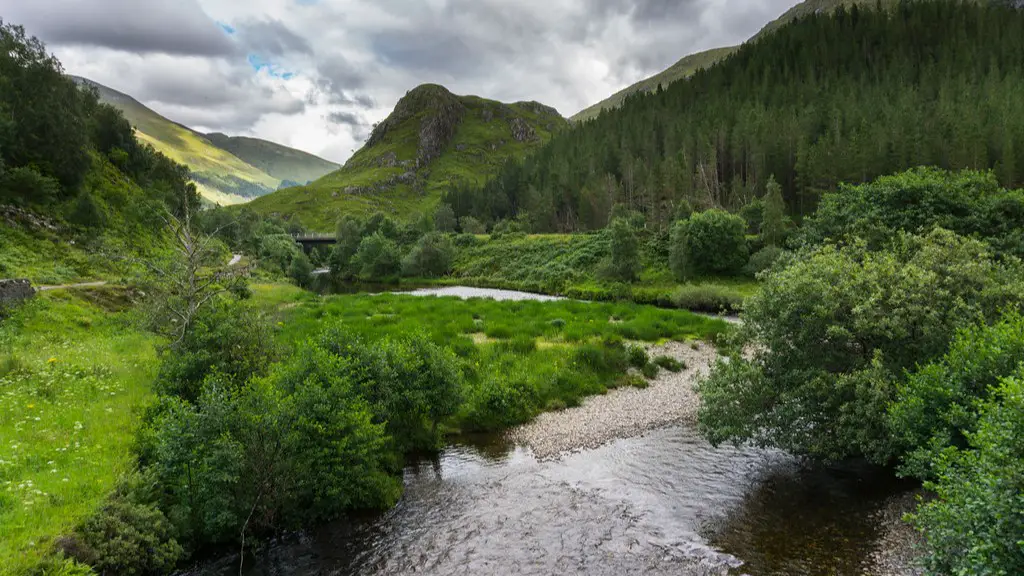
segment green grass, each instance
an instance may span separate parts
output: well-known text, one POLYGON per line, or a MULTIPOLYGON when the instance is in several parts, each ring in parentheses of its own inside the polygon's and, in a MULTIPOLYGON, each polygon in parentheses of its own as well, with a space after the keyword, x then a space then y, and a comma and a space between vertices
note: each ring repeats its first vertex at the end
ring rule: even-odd
POLYGON ((369 341, 422 330, 437 344, 449 347, 463 359, 467 380, 463 406, 448 425, 453 430, 497 430, 529 420, 544 410, 578 405, 584 397, 604 392, 620 384, 630 363, 624 341, 649 341, 711 339, 726 330, 726 323, 685 312, 631 304, 569 302, 499 302, 488 299, 462 299, 392 295, 342 295, 319 298, 304 297, 290 287, 260 286, 254 290, 258 301, 275 302, 278 338, 284 345, 295 347, 327 325, 338 325, 347 332, 369 341))
POLYGON ((34 567, 51 549, 52 540, 92 513, 113 489, 118 478, 135 465, 130 450, 142 410, 153 398, 150 388, 157 364, 154 338, 133 328, 125 313, 116 310, 126 302, 116 290, 94 292, 58 292, 42 294, 0 324, 0 484, 0 574, 19 574, 34 567))
POLYGON ((305 186, 282 190, 255 200, 249 205, 260 213, 296 217, 306 226, 319 231, 331 231, 342 214, 368 215, 378 210, 404 220, 417 213, 431 213, 439 202, 442 192, 454 183, 482 183, 496 172, 505 161, 511 158, 522 158, 550 139, 553 133, 566 126, 566 121, 554 111, 532 103, 505 104, 473 96, 454 96, 441 87, 428 85, 417 88, 399 102, 391 116, 383 123, 382 136, 360 150, 339 170, 305 186), (456 104, 462 108, 462 119, 454 128, 454 135, 441 154, 428 165, 416 163, 420 148, 420 131, 424 122, 437 114, 438 107, 444 104, 456 104), (520 117, 531 127, 537 138, 520 143, 513 136, 509 121, 520 117), (415 173, 415 182, 387 182, 406 173, 415 173), (393 154, 398 166, 389 166, 381 160, 393 154))

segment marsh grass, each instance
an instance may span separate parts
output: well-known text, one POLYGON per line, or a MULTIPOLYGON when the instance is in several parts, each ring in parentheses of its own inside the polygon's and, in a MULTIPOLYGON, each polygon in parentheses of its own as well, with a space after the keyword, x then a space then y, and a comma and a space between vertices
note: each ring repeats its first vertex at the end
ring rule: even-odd
MULTIPOLYGON (((542 411, 578 405, 586 396, 603 393, 616 385, 647 386, 641 377, 623 380, 631 360, 631 350, 623 343, 627 340, 651 342, 669 340, 713 339, 727 328, 723 322, 678 310, 667 310, 633 304, 566 301, 546 302, 527 301, 499 302, 493 300, 426 297, 390 294, 376 295, 339 295, 313 299, 280 287, 266 286, 253 289, 257 300, 266 294, 268 309, 276 307, 278 338, 286 346, 300 346, 326 322, 339 323, 346 331, 370 342, 389 336, 425 331, 433 342, 451 348, 462 360, 466 379, 465 402, 446 428, 454 430, 496 430, 532 419, 542 411)), ((650 365, 645 354, 639 367, 650 365)), ((633 352, 633 361, 639 364, 639 355, 633 352)))
POLYGON ((71 292, 42 293, 0 324, 0 436, 0 554, 0 574, 18 574, 32 569, 49 553, 52 540, 92 513, 113 489, 120 475, 134 467, 130 449, 142 410, 153 398, 150 387, 157 365, 154 338, 133 328, 125 314, 113 313, 71 292))

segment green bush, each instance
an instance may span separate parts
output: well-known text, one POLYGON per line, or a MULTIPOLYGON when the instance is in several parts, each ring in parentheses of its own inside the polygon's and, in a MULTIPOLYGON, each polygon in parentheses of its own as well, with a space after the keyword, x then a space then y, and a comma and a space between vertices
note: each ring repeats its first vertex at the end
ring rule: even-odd
POLYGON ((1011 269, 996 263, 984 244, 937 229, 926 236, 901 236, 891 250, 872 252, 862 243, 842 248, 828 246, 797 256, 789 267, 766 276, 758 293, 746 301, 737 349, 754 350, 751 358, 738 355, 718 364, 699 388, 703 401, 700 413, 700 428, 713 443, 751 441, 826 460, 865 456, 887 460, 894 447, 885 408, 896 398, 896 382, 903 372, 942 356, 957 331, 979 319, 995 320, 1001 308, 1021 302, 1024 294, 1017 263, 1011 269))
POLYGON ((967 434, 968 445, 964 449, 948 448, 940 453, 935 462, 936 481, 925 486, 936 493, 937 498, 923 504, 911 519, 924 535, 926 542, 925 566, 930 574, 999 575, 1024 574, 1024 441, 1024 384, 1019 371, 1015 376, 1003 380, 993 394, 993 399, 979 406, 980 417, 977 430, 967 434))
POLYGON ((630 366, 637 368, 642 368, 649 363, 649 358, 646 350, 644 347, 635 345, 628 348, 628 359, 630 366))
POLYGON ((363 238, 353 259, 354 264, 360 278, 364 280, 385 280, 397 277, 401 271, 401 262, 398 247, 394 241, 382 233, 376 232, 371 235, 363 238))
POLYGON ((477 219, 470 216, 463 216, 459 221, 459 226, 464 234, 469 235, 486 234, 486 226, 477 219))
POLYGON ((1024 319, 1018 311, 1010 311, 995 325, 981 324, 962 329, 956 336, 947 353, 938 361, 919 368, 908 376, 905 382, 899 385, 895 401, 889 407, 892 432, 896 439, 894 457, 904 458, 903 473, 922 478, 932 478, 932 464, 940 460, 940 453, 948 447, 967 448, 968 435, 976 431, 979 417, 976 407, 981 403, 989 401, 1000 380, 1013 374, 1024 359, 1024 319))
POLYGON ((453 244, 449 238, 438 232, 431 232, 421 237, 411 251, 402 262, 402 272, 405 277, 436 277, 445 275, 451 272, 455 252, 453 244))
POLYGON ((14 204, 45 205, 52 203, 58 198, 61 189, 58 181, 54 178, 40 174, 37 168, 30 166, 7 168, 0 179, 0 201, 14 204))
POLYGON ((225 299, 216 301, 197 316, 190 330, 186 331, 182 340, 174 343, 165 350, 155 386, 158 391, 192 402, 200 398, 204 381, 212 374, 218 374, 218 381, 235 389, 242 387, 251 377, 263 374, 278 354, 269 325, 256 309, 243 304, 235 303, 225 299))
POLYGON ((675 307, 687 310, 717 313, 739 310, 743 305, 745 298, 740 292, 727 286, 711 285, 681 285, 672 293, 671 302, 675 307))
POLYGON ((721 210, 710 210, 692 215, 688 220, 678 222, 673 226, 670 244, 670 267, 678 279, 683 281, 696 275, 708 274, 717 275, 733 275, 739 273, 748 260, 748 251, 745 234, 746 224, 742 218, 721 210))
POLYGON ((650 362, 641 367, 641 372, 645 378, 649 379, 653 379, 657 377, 661 368, 657 364, 650 362))
POLYGON ((758 274, 769 270, 778 263, 784 264, 789 261, 787 260, 788 253, 784 250, 776 246, 769 245, 753 254, 744 268, 744 274, 755 278, 758 274))
POLYGON ((497 430, 526 422, 536 415, 540 399, 537 389, 530 381, 526 374, 519 372, 502 374, 494 373, 485 376, 480 384, 475 386, 468 398, 463 421, 467 429, 484 431, 497 430))
POLYGON ((640 271, 641 265, 639 255, 639 243, 633 228, 625 218, 615 218, 609 226, 608 231, 610 238, 610 271, 613 278, 627 282, 635 281, 640 271))
POLYGON ((680 372, 686 368, 686 364, 668 356, 663 355, 656 357, 652 360, 654 364, 670 372, 676 373, 680 372))

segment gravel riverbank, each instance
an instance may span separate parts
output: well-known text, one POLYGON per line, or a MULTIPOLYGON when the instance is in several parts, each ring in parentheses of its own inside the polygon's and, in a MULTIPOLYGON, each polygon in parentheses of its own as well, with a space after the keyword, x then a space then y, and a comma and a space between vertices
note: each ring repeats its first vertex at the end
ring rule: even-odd
POLYGON ((611 391, 607 394, 586 399, 581 406, 561 411, 542 414, 532 422, 514 429, 509 434, 510 440, 530 446, 538 459, 550 459, 567 452, 595 448, 611 440, 636 436, 648 430, 679 422, 695 422, 699 399, 693 388, 695 383, 708 373, 717 355, 713 346, 703 342, 687 343, 671 342, 663 345, 647 347, 650 357, 666 355, 685 363, 686 369, 676 374, 663 369, 647 389, 622 388, 611 391))
POLYGON ((872 552, 867 559, 864 572, 864 576, 920 576, 925 572, 914 565, 920 554, 922 543, 921 535, 911 526, 901 519, 904 515, 915 510, 917 506, 917 498, 921 492, 915 491, 891 498, 875 515, 879 524, 879 537, 872 552))

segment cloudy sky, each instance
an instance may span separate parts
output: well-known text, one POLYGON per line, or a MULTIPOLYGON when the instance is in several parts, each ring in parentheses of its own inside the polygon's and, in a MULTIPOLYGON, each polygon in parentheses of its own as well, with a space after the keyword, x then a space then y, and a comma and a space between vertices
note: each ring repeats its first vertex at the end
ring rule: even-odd
POLYGON ((133 96, 165 116, 197 129, 265 138, 343 163, 364 140, 373 122, 383 119, 406 91, 424 82, 441 83, 458 94, 473 94, 504 101, 535 100, 554 106, 566 117, 636 81, 664 69, 683 56, 699 50, 740 43, 798 0, 0 0, 0 17, 43 39, 70 73, 86 77, 133 96))

